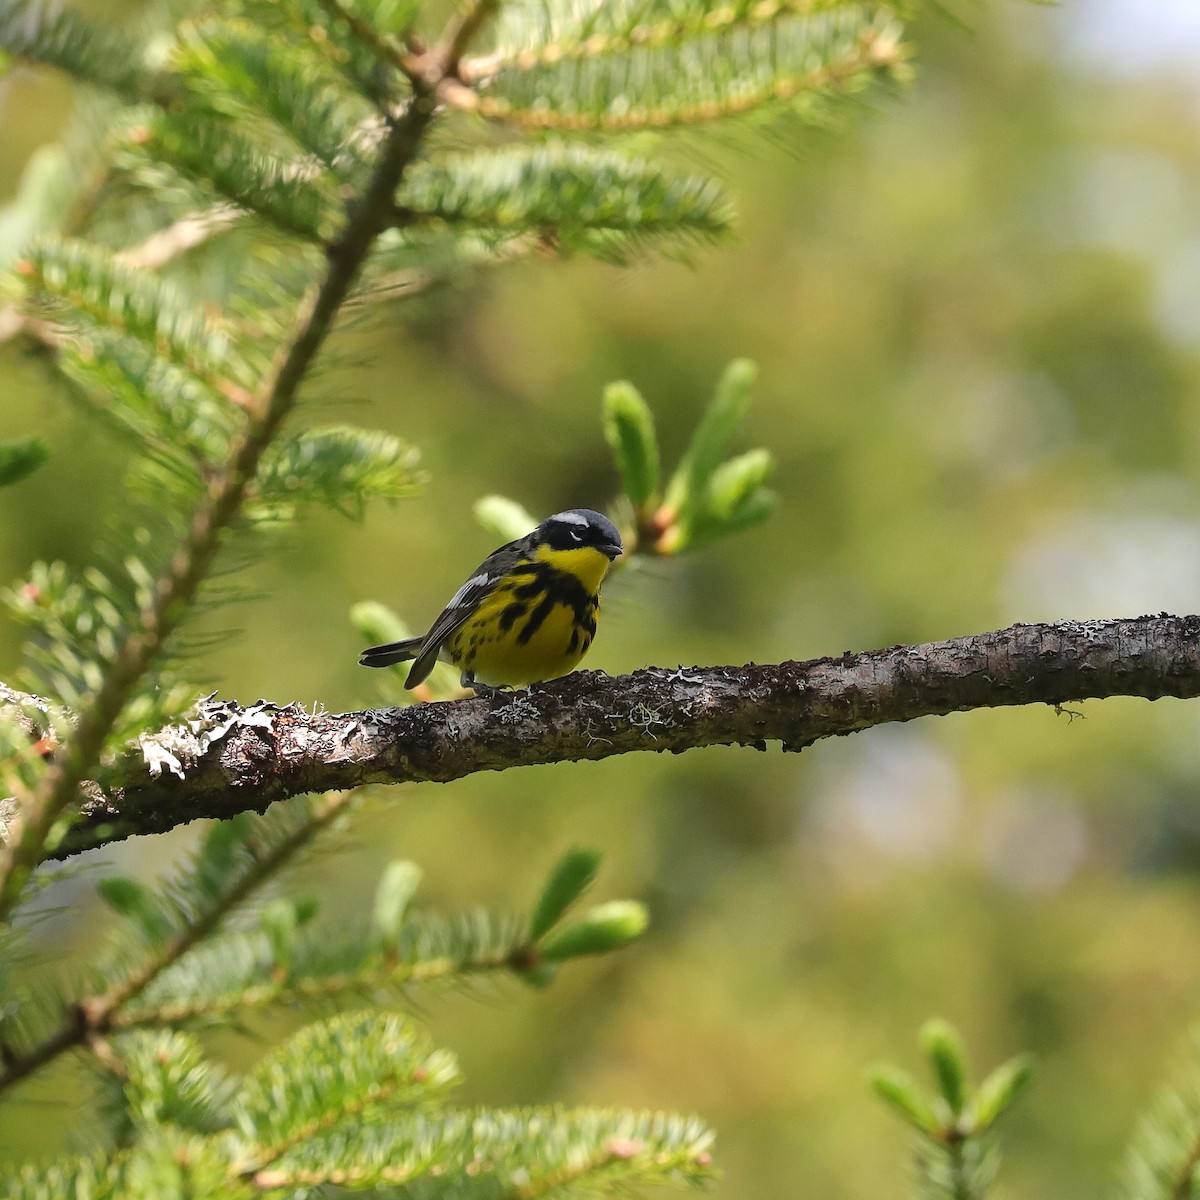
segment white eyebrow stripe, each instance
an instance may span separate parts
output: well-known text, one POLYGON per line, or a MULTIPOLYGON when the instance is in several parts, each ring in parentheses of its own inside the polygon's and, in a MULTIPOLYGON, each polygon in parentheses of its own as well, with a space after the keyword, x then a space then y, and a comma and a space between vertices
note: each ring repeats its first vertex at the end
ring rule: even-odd
POLYGON ((574 511, 557 514, 552 520, 582 526, 589 525, 589 519, 574 511))
POLYGON ((490 577, 484 573, 480 573, 465 582, 446 604, 445 608, 453 608, 459 605, 473 588, 488 583, 490 577))

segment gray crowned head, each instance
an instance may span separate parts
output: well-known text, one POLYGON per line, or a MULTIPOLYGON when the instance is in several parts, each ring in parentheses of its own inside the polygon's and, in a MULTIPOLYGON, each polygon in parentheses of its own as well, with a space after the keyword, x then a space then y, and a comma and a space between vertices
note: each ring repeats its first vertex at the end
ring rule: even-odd
POLYGON ((543 521, 538 530, 541 539, 554 550, 568 550, 586 547, 594 548, 613 560, 623 552, 621 536, 615 525, 601 513, 587 509, 575 509, 554 514, 543 521))

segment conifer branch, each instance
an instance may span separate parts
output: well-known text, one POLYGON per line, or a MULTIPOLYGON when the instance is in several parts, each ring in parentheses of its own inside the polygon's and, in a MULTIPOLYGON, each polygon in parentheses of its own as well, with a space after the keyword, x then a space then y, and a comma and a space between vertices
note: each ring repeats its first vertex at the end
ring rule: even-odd
POLYGON ((299 706, 215 704, 202 705, 195 726, 142 739, 102 781, 98 793, 82 801, 80 820, 54 854, 62 857, 96 844, 163 830, 203 817, 226 817, 296 795, 376 783, 445 782, 478 772, 565 761, 596 760, 634 751, 677 752, 710 745, 740 745, 763 749, 772 740, 795 752, 825 737, 853 733, 876 725, 974 709, 1040 703, 1054 705, 1117 696, 1194 698, 1200 695, 1200 617, 1156 617, 1030 625, 948 641, 773 665, 642 670, 620 678, 587 671, 522 691, 393 709, 314 715, 299 706))
POLYGON ((245 214, 233 204, 219 203, 207 209, 178 218, 169 225, 149 235, 141 242, 117 253, 114 259, 124 265, 143 270, 158 270, 182 255, 203 245, 236 224, 245 214))
POLYGON ((357 40, 371 51, 382 62, 393 66, 410 76, 414 73, 414 57, 398 42, 379 31, 369 22, 337 0, 317 0, 321 8, 334 20, 345 24, 357 40))
POLYGON ((572 1185, 588 1184, 597 1190, 616 1190, 624 1183, 650 1178, 680 1182, 704 1180, 711 1167, 711 1135, 696 1119, 655 1113, 624 1113, 602 1109, 442 1110, 371 1128, 363 1125, 341 1132, 335 1142, 338 1165, 331 1168, 329 1140, 319 1136, 250 1178, 260 1189, 330 1185, 359 1189, 366 1187, 417 1187, 432 1174, 433 1163, 443 1163, 437 1173, 451 1185, 446 1194, 459 1194, 454 1177, 459 1171, 484 1184, 479 1193, 501 1200, 529 1200, 570 1189, 572 1185))
MULTIPOLYGON (((216 321, 185 303, 175 289, 145 271, 130 268, 117 256, 111 257, 85 242, 61 241, 38 246, 23 262, 21 273, 34 295, 52 302, 70 296, 75 318, 92 327, 137 340, 153 348, 161 360, 176 364, 218 395, 244 408, 250 397, 245 385, 229 376, 240 364, 224 322, 216 321)), ((71 328, 57 330, 59 341, 71 339, 71 328)))
POLYGON ((80 1002, 89 1027, 96 1031, 104 1031, 119 1024, 114 1018, 121 1008, 143 994, 150 984, 185 954, 212 934, 224 918, 280 870, 321 831, 329 826, 349 806, 353 791, 331 793, 314 807, 308 818, 287 836, 274 845, 243 874, 232 876, 233 882, 207 909, 188 922, 175 936, 171 937, 143 967, 103 993, 80 1002))
MULTIPOLYGON (((108 1025, 115 1032, 182 1024, 193 1020, 276 1006, 287 1008, 302 1004, 326 1003, 383 989, 397 990, 409 985, 435 984, 472 975, 484 975, 514 970, 514 946, 484 951, 469 957, 443 957, 414 961, 377 961, 355 970, 326 976, 280 981, 251 987, 230 996, 174 1002, 113 1013, 108 1025)), ((0 1089, 5 1081, 0 1074, 0 1089)))
POLYGON ((343 792, 324 797, 294 830, 274 844, 244 872, 231 875, 231 883, 211 903, 165 942, 136 970, 104 992, 81 998, 72 1004, 62 1025, 25 1052, 3 1047, 3 1067, 0 1071, 0 1093, 71 1050, 101 1042, 107 1035, 121 1029, 163 1022, 121 1019, 121 1009, 139 997, 163 973, 212 934, 227 915, 280 870, 322 830, 328 827, 349 805, 353 793, 343 792))
POLYGON ((294 332, 273 370, 248 405, 249 419, 225 466, 214 478, 188 532, 156 586, 153 602, 141 615, 139 627, 123 640, 90 704, 32 795, 19 796, 21 815, 13 835, 0 854, 0 919, 6 918, 34 867, 41 861, 54 824, 76 797, 139 678, 160 654, 168 637, 175 631, 208 572, 227 529, 238 515, 261 460, 293 408, 301 385, 375 241, 390 220, 394 195, 410 163, 415 159, 435 111, 439 86, 455 75, 469 38, 493 7, 494 0, 478 0, 448 27, 441 50, 427 57, 423 72, 413 77, 413 93, 382 144, 371 179, 349 210, 345 230, 327 249, 327 273, 297 321, 294 332))
POLYGON ((699 6, 693 11, 680 11, 669 16, 643 5, 599 4, 577 28, 555 31, 555 35, 528 45, 511 45, 490 54, 471 57, 462 63, 461 76, 467 84, 485 83, 502 70, 528 71, 562 62, 621 53, 639 49, 677 45, 694 38, 732 30, 757 28, 790 16, 810 16, 835 9, 858 7, 856 0, 758 0, 754 3, 721 4, 711 8, 699 6), (601 21, 612 27, 595 28, 601 21))
POLYGON ((703 38, 693 44, 697 54, 707 56, 704 70, 682 76, 673 51, 660 46, 637 46, 628 54, 563 59, 550 68, 499 71, 470 94, 471 107, 486 118, 521 130, 616 133, 690 125, 740 116, 766 108, 862 89, 874 79, 892 77, 903 70, 907 55, 898 27, 887 21, 863 24, 863 15, 844 11, 814 25, 796 28, 751 25, 743 36, 762 40, 762 56, 737 71, 738 47, 703 38))
MULTIPOLYGON (((177 258, 199 247, 233 227, 245 214, 233 204, 222 203, 181 218, 147 236, 144 240, 113 255, 114 262, 124 266, 145 271, 159 270, 177 258)), ((62 342, 61 332, 50 322, 36 318, 27 311, 25 304, 13 303, 0 305, 0 346, 20 336, 25 336, 56 350, 62 342)))

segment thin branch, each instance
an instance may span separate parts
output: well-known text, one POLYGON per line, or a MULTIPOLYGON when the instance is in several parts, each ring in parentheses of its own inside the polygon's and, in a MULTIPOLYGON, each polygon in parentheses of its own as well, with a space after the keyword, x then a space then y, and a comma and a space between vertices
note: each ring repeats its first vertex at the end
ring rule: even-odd
POLYGON ((154 980, 212 933, 223 919, 282 868, 345 810, 352 796, 351 791, 331 795, 315 806, 308 818, 242 874, 236 876, 232 885, 176 934, 165 941, 141 967, 103 993, 77 1000, 70 1008, 62 1025, 24 1053, 6 1049, 0 1074, 0 1093, 72 1049, 85 1046, 119 1028, 131 1027, 142 1022, 121 1022, 121 1008, 139 997, 154 980))
MULTIPOLYGON (((283 1189, 315 1188, 332 1184, 343 1186, 373 1182, 396 1185, 412 1184, 415 1172, 412 1163, 399 1161, 392 1165, 350 1168, 339 1166, 325 1170, 280 1168, 271 1166, 249 1172, 243 1177, 262 1191, 276 1191, 283 1189)), ((616 1164, 624 1164, 632 1155, 615 1153, 611 1148, 604 1148, 590 1155, 580 1157, 570 1165, 534 1177, 521 1184, 511 1184, 495 1193, 498 1200, 535 1200, 554 1191, 561 1191, 601 1173, 616 1164)), ((655 1163, 662 1170, 663 1164, 655 1163)))
POLYGON ((1200 617, 1157 617, 1023 626, 921 646, 898 647, 800 663, 677 669, 649 668, 621 678, 586 671, 526 690, 405 708, 311 714, 299 706, 207 704, 195 728, 168 730, 131 751, 104 781, 103 793, 83 799, 80 819, 56 854, 60 856, 137 834, 160 832, 202 817, 226 817, 296 795, 377 783, 445 782, 482 771, 566 761, 597 760, 634 751, 677 752, 710 745, 742 745, 762 749, 772 740, 795 752, 824 737, 853 733, 876 725, 972 709, 1039 703, 1053 706, 1120 695, 1151 699, 1200 697, 1200 617))
POLYGON ((358 41, 369 49, 382 63, 395 67, 409 77, 414 73, 414 56, 394 38, 379 31, 370 23, 337 0, 317 0, 321 7, 333 20, 344 23, 358 41))
POLYGON ((499 0, 474 0, 462 9, 456 18, 449 23, 440 42, 438 56, 444 67, 443 75, 449 77, 459 77, 462 60, 473 39, 498 8, 499 0))
POLYGON ((615 1166, 626 1165, 631 1158, 641 1151, 641 1147, 636 1143, 628 1147, 623 1144, 615 1145, 610 1144, 587 1156, 581 1156, 571 1163, 519 1184, 511 1184, 502 1195, 502 1200, 536 1200, 549 1194, 568 1189, 580 1184, 594 1176, 601 1176, 615 1166))
POLYGON ((178 257, 204 244, 215 236, 228 230, 246 215, 243 210, 232 204, 221 203, 204 210, 177 219, 169 225, 149 235, 140 243, 117 253, 114 258, 125 265, 146 270, 158 270, 178 257))
POLYGON ((581 28, 564 28, 563 35, 533 46, 509 49, 466 59, 461 64, 459 75, 464 82, 473 86, 490 82, 500 70, 528 71, 566 61, 589 59, 681 43, 686 39, 722 34, 741 29, 751 30, 791 17, 812 17, 840 6, 811 0, 759 0, 751 5, 729 5, 656 19, 657 10, 646 7, 645 18, 603 33, 581 28))
MULTIPOLYGON (((124 265, 146 270, 157 270, 229 229, 246 214, 234 205, 221 204, 204 211, 185 216, 146 237, 142 242, 117 253, 114 258, 124 265)), ((56 326, 26 312, 22 304, 15 302, 0 306, 0 346, 21 336, 57 350, 63 340, 56 326)))
POLYGON ((520 966, 513 949, 507 947, 469 957, 444 957, 410 961, 381 961, 360 969, 323 977, 288 979, 248 988, 226 997, 187 1000, 114 1013, 110 1022, 113 1032, 182 1024, 200 1018, 220 1017, 270 1006, 290 1008, 307 1003, 327 1003, 349 995, 368 995, 384 989, 395 990, 410 984, 426 985, 473 975, 519 970, 520 966))
MULTIPOLYGON (((895 67, 903 61, 904 50, 891 30, 875 30, 865 32, 843 59, 814 67, 805 73, 768 82, 749 85, 723 98, 646 108, 635 103, 627 107, 597 111, 561 111, 548 107, 524 107, 502 97, 463 88, 467 96, 463 103, 454 98, 456 106, 477 111, 482 117, 523 130, 569 132, 625 132, 649 129, 664 129, 733 117, 753 111, 770 102, 786 103, 801 95, 836 92, 866 72, 895 67)), ((467 72, 470 60, 463 60, 462 71, 467 72)))

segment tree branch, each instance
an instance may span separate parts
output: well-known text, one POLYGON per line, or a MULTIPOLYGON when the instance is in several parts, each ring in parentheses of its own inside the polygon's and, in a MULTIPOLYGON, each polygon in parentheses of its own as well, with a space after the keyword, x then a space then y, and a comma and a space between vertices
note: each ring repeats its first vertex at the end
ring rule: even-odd
POLYGON ((120 1021, 122 1008, 140 997, 155 980, 214 931, 225 917, 288 863, 305 846, 345 810, 350 801, 351 792, 332 795, 315 807, 308 819, 239 874, 235 873, 226 889, 176 933, 168 938, 136 969, 104 991, 78 999, 70 1007, 61 1026, 30 1047, 19 1052, 6 1047, 0 1077, 0 1093, 72 1049, 98 1042, 115 1029, 133 1027, 138 1022, 120 1021))
POLYGON ((348 206, 345 230, 327 249, 328 268, 298 318, 271 371, 247 406, 249 420, 193 517, 188 532, 155 584, 153 598, 140 615, 138 626, 118 647, 87 707, 81 711, 69 737, 31 795, 18 797, 19 811, 0 850, 0 919, 6 917, 43 854, 53 826, 77 795, 136 682, 157 657, 191 605, 231 523, 236 519, 261 459, 295 405, 300 388, 379 234, 387 227, 396 190, 417 155, 436 110, 442 84, 457 84, 457 71, 469 37, 492 10, 495 0, 471 0, 463 12, 448 23, 442 50, 425 55, 412 80, 412 94, 402 111, 392 120, 366 188, 348 206))
POLYGON ((799 663, 666 670, 652 667, 621 678, 586 671, 523 691, 394 709, 310 714, 297 705, 206 703, 194 723, 142 741, 101 783, 101 790, 83 801, 81 820, 57 852, 60 856, 133 835, 160 832, 201 817, 226 817, 302 793, 344 789, 370 783, 444 782, 478 772, 562 761, 596 760, 634 751, 679 752, 701 746, 738 744, 764 749, 771 740, 794 752, 824 737, 849 734, 875 725, 980 708, 1039 703, 1054 705, 1119 695, 1188 698, 1200 695, 1200 616, 1165 616, 1032 625, 918 646, 897 647, 799 663))
POLYGON ((350 214, 344 235, 329 248, 327 274, 299 316, 293 335, 253 402, 249 422, 232 447, 229 459, 194 515, 188 533, 155 585, 154 598, 140 616, 140 627, 124 640, 105 672, 88 708, 81 712, 69 742, 42 779, 35 794, 22 800, 19 835, 8 842, 0 856, 0 916, 6 915, 40 858, 51 828, 84 779, 135 684, 159 654, 167 638, 175 631, 212 563, 226 530, 236 517, 261 458, 296 401, 299 386, 330 331, 336 315, 378 233, 383 230, 393 194, 407 164, 413 159, 434 110, 428 96, 416 96, 385 144, 370 184, 350 214))

